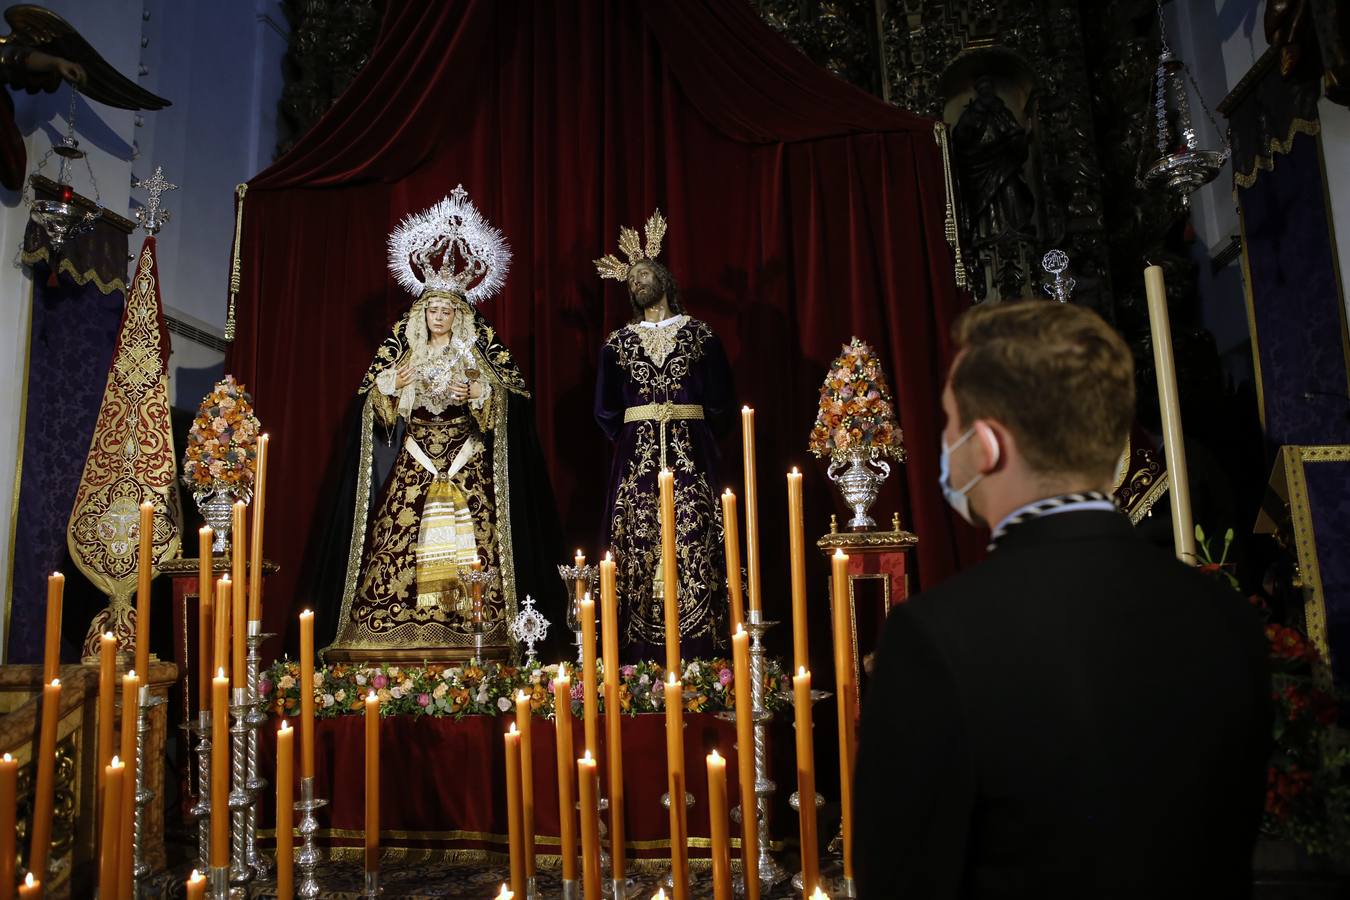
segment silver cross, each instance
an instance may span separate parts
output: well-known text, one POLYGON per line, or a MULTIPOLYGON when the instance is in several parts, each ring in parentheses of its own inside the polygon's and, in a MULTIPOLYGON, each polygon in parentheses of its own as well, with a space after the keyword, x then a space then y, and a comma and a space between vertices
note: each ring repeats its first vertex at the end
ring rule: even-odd
POLYGON ((142 207, 136 210, 136 219, 149 234, 156 234, 170 218, 170 211, 160 208, 161 195, 168 191, 177 189, 178 185, 170 183, 162 174, 162 167, 157 166, 151 179, 140 179, 134 182, 133 187, 147 190, 149 194, 148 202, 142 207))

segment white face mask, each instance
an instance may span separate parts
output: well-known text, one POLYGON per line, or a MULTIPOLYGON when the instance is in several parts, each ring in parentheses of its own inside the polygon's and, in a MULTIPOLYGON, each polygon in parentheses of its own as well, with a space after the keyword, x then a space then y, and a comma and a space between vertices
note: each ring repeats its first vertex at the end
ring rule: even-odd
MULTIPOLYGON (((950 483, 950 455, 966 443, 976 432, 973 424, 967 431, 962 434, 954 444, 949 447, 943 434, 941 451, 939 484, 945 498, 949 505, 969 524, 975 524, 970 510, 968 492, 984 478, 984 474, 979 473, 960 489, 954 489, 950 483)), ((995 464, 999 457, 998 447, 995 443, 995 464)))

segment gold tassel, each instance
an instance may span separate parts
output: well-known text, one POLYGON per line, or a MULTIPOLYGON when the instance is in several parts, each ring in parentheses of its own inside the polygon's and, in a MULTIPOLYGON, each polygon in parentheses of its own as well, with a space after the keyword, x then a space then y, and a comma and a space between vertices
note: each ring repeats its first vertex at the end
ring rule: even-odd
POLYGON ((235 334, 235 316, 236 298, 241 286, 241 264, 240 260, 244 201, 248 186, 244 183, 238 183, 235 188, 236 204, 236 222, 230 279, 227 318, 224 337, 226 341, 233 341, 235 334))
POLYGON ((944 175, 945 201, 946 202, 944 228, 946 240, 954 252, 955 283, 960 289, 968 286, 966 268, 963 261, 956 218, 955 192, 950 163, 950 156, 947 132, 945 123, 939 121, 934 123, 934 136, 941 150, 944 175))

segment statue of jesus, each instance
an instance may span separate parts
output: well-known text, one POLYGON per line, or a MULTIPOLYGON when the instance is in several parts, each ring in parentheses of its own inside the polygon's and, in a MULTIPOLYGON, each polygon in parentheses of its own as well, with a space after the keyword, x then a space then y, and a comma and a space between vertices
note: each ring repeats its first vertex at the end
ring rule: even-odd
POLYGON ((596 262, 602 277, 625 281, 632 306, 632 321, 609 336, 601 351, 594 406, 596 421, 615 445, 604 520, 604 542, 614 555, 620 602, 620 632, 626 660, 662 658, 665 636, 658 487, 658 474, 664 467, 674 473, 679 585, 679 618, 682 653, 686 659, 709 655, 726 641, 727 598, 720 502, 714 485, 720 485, 720 460, 716 439, 735 421, 732 376, 722 345, 708 324, 684 313, 674 278, 654 257, 658 254, 666 223, 657 210, 647 224, 645 250, 632 229, 621 230, 620 245, 630 260, 625 264, 612 255, 596 262))

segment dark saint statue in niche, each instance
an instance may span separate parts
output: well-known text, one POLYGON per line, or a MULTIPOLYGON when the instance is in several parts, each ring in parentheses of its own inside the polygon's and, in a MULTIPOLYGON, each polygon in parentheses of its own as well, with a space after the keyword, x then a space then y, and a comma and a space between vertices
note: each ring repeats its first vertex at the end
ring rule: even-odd
POLYGON ((1029 155, 1029 135, 996 92, 994 79, 987 75, 976 78, 976 93, 957 121, 953 133, 961 195, 973 246, 977 248, 998 242, 1005 238, 1034 237, 1035 199, 1024 178, 1023 169, 1029 155))

